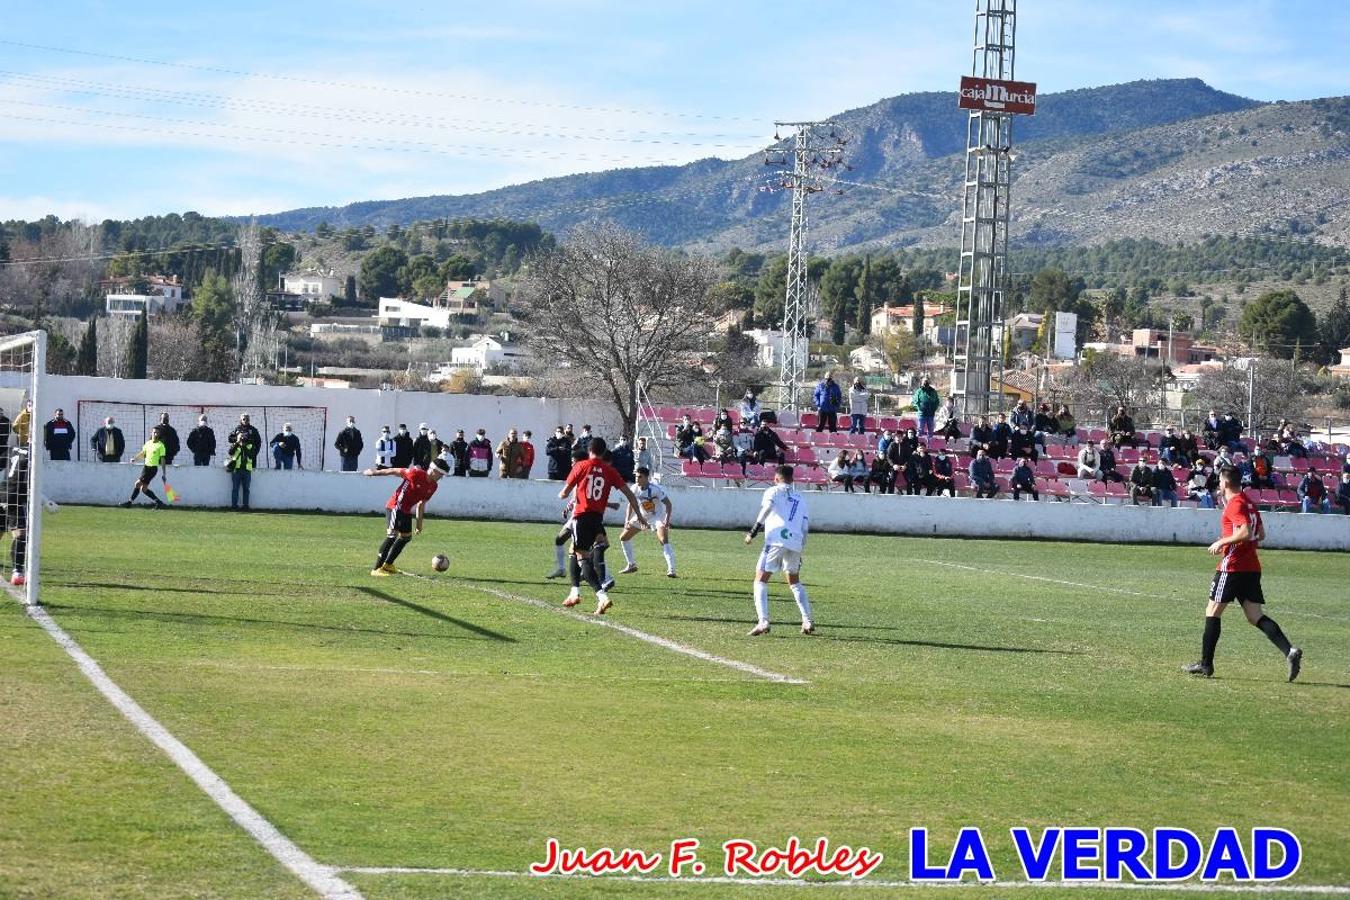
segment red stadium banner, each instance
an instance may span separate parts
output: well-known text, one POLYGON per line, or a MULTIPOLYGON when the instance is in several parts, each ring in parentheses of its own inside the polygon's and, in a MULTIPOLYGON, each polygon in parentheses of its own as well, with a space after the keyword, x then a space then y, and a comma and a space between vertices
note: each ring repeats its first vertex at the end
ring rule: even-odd
POLYGON ((961 81, 959 96, 959 108, 971 110, 1022 115, 1034 115, 1036 108, 1036 83, 1030 83, 965 76, 961 81))

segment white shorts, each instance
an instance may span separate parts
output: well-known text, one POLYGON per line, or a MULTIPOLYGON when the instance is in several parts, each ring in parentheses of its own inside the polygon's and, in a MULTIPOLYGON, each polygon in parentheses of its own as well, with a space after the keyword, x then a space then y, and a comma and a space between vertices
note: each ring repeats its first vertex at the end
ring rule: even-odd
POLYGON ((799 573, 802 562, 802 556, 801 551, 775 545, 765 545, 757 564, 759 571, 770 572, 780 571, 794 575, 799 573))

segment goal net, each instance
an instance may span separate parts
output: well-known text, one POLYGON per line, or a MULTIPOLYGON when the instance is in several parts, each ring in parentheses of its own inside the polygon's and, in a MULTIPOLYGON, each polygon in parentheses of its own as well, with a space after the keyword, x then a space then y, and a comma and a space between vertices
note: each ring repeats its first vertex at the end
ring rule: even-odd
POLYGON ((43 502, 41 487, 44 454, 42 437, 44 408, 41 391, 45 366, 46 333, 37 331, 0 338, 0 447, 4 460, 0 510, 4 532, 4 552, 0 554, 0 568, 6 584, 29 604, 38 603, 43 502))

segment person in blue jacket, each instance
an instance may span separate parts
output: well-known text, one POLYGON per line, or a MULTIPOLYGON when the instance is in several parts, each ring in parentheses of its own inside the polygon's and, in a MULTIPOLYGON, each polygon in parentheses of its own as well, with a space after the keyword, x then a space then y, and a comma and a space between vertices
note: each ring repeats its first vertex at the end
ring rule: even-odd
POLYGON ((833 433, 838 431, 837 415, 842 402, 842 392, 839 386, 832 378, 832 373, 827 371, 816 387, 814 393, 814 402, 819 416, 815 431, 822 431, 827 430, 833 433))

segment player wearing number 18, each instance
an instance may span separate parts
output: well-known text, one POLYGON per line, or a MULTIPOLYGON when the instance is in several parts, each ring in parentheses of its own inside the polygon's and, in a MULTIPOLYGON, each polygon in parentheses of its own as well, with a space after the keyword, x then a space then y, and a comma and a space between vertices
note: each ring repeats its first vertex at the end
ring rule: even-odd
POLYGON ((379 550, 375 564, 370 574, 374 576, 386 576, 398 573, 393 564, 415 533, 422 533, 425 504, 437 492, 437 483, 449 470, 449 464, 439 457, 432 460, 430 466, 425 470, 419 467, 378 469, 365 469, 362 474, 366 476, 397 476, 403 479, 387 503, 388 521, 387 535, 379 550))
MULTIPOLYGON (((592 550, 598 539, 604 536, 603 516, 611 488, 618 488, 629 502, 629 518, 644 528, 649 524, 639 508, 637 498, 615 468, 603 460, 607 447, 603 438, 591 438, 588 447, 588 457, 574 465, 558 497, 565 500, 575 489, 577 496, 571 523, 574 556, 581 575, 596 593, 597 604, 595 615, 602 615, 610 608, 611 602, 606 591, 602 586, 592 561, 592 550)), ((563 605, 572 607, 579 602, 579 591, 575 586, 563 605)))
POLYGON ((801 614, 801 630, 804 635, 814 633, 811 608, 804 585, 800 583, 799 576, 808 525, 808 518, 805 497, 793 488, 793 467, 781 464, 775 471, 775 486, 764 491, 760 512, 752 529, 746 534, 745 543, 749 545, 762 529, 765 535, 765 544, 757 565, 754 598, 758 620, 750 636, 758 636, 769 632, 768 584, 772 572, 782 570, 801 614))

